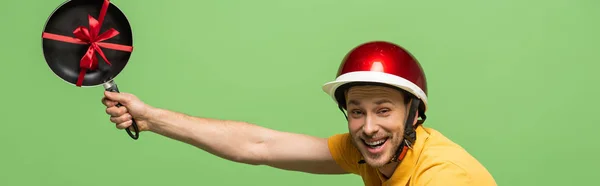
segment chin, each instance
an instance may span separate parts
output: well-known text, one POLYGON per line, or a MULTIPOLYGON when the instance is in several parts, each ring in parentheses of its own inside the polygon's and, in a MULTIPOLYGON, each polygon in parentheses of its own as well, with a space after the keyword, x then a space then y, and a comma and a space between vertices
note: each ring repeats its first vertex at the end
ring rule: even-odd
POLYGON ((389 163, 390 158, 384 158, 382 157, 374 159, 375 158, 367 157, 365 155, 365 162, 370 166, 375 168, 379 168, 383 167, 389 163))
POLYGON ((381 149, 377 150, 371 149, 366 145, 365 145, 361 139, 358 139, 355 143, 357 146, 363 157, 366 164, 370 165, 372 167, 379 168, 384 166, 387 165, 392 157, 395 145, 394 144, 391 140, 387 140, 384 145, 381 146, 381 149))

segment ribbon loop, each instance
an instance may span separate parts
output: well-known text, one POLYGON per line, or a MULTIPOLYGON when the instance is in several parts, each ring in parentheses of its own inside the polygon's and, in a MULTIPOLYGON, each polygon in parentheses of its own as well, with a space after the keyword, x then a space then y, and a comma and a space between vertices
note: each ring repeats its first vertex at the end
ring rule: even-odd
POLYGON ((114 37, 118 35, 119 33, 118 31, 113 28, 110 28, 110 29, 106 31, 98 36, 97 35, 96 41, 98 42, 113 38, 114 37))
POLYGON ((88 28, 81 26, 79 27, 77 27, 73 32, 74 36, 80 40, 81 40, 85 42, 89 43, 91 42, 91 38, 90 33, 88 29, 88 28))
POLYGON ((101 26, 101 23, 93 17, 92 16, 88 14, 88 20, 90 35, 90 39, 93 43, 95 39, 95 38, 98 34, 101 26))

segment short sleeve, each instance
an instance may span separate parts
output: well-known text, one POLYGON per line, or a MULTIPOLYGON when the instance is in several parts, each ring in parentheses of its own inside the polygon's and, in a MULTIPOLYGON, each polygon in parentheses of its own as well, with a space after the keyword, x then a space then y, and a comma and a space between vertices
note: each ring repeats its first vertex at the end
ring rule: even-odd
POLYGON ((357 150, 352 143, 350 135, 347 133, 342 134, 337 134, 332 136, 328 138, 328 144, 330 152, 332 156, 338 165, 347 172, 355 174, 359 174, 358 166, 358 162, 360 159, 360 154, 357 150))

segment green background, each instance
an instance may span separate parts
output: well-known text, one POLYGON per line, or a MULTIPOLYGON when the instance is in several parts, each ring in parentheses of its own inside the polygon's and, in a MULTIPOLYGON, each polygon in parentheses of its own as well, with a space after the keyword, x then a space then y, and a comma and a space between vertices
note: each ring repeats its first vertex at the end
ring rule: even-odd
MULTIPOLYGON (((150 105, 198 116, 247 121, 271 128, 325 137, 347 131, 344 118, 333 102, 321 89, 322 84, 333 79, 341 59, 354 45, 373 40, 388 40, 406 47, 420 60, 428 78, 430 103, 427 126, 435 128, 468 150, 486 166, 500 185, 595 185, 598 174, 600 129, 596 105, 600 103, 598 83, 600 2, 591 0, 514 0, 492 1, 465 0, 443 1, 354 0, 256 1, 203 1, 181 0, 168 1, 112 0, 128 17, 133 27, 135 50, 127 67, 116 79, 121 91, 134 93, 150 105)), ((146 132, 136 141, 110 123, 100 101, 103 91, 101 87, 81 88, 65 83, 52 73, 41 55, 41 30, 48 16, 63 0, 13 1, 4 1, 0 7, 1 39, 2 128, 0 132, 0 185, 219 185, 362 185, 360 178, 352 175, 332 176, 314 175, 239 164, 218 158, 191 146, 146 132)))

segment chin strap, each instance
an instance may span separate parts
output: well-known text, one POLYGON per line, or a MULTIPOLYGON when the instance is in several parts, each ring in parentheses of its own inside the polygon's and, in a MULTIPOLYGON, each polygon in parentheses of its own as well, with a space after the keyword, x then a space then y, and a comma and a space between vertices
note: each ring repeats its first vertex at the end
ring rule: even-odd
MULTIPOLYGON (((410 108, 408 112, 408 116, 405 122, 405 126, 403 144, 402 142, 388 163, 392 163, 401 161, 405 156, 409 149, 412 149, 412 146, 416 140, 416 132, 413 126, 413 122, 417 111, 421 101, 415 98, 411 98, 411 104, 410 108)), ((341 104, 339 107, 348 121, 348 118, 341 104)), ((417 122, 417 124, 421 124, 425 119, 425 115, 421 114, 423 119, 417 122)), ((365 160, 361 160, 357 163, 361 164, 366 163, 365 160)))
POLYGON ((398 162, 404 159, 405 156, 408 150, 411 149, 416 140, 416 132, 414 127, 413 124, 417 110, 420 104, 420 100, 418 99, 413 98, 411 101, 411 105, 408 114, 408 116, 405 122, 404 136, 403 143, 401 143, 397 150, 395 154, 388 163, 398 162))

